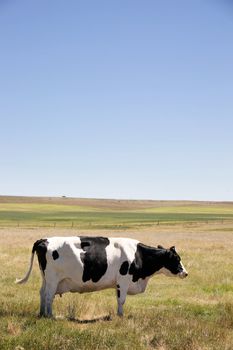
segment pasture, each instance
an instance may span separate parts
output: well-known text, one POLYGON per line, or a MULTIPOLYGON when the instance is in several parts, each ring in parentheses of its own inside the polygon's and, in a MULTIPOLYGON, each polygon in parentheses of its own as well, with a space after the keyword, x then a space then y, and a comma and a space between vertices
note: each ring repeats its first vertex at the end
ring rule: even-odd
POLYGON ((233 346, 233 204, 227 203, 129 201, 111 201, 56 199, 27 199, 0 197, 0 349, 49 349, 139 349, 178 350, 186 349, 217 350, 221 349, 230 350, 233 346), (140 239, 144 244, 154 245, 161 244, 167 247, 175 245, 189 274, 188 278, 184 280, 162 276, 154 276, 144 294, 126 297, 124 318, 116 317, 116 299, 114 290, 108 290, 87 294, 65 294, 62 298, 56 296, 54 304, 54 314, 61 317, 54 320, 38 318, 40 275, 37 262, 35 263, 31 277, 26 285, 14 285, 15 277, 23 277, 28 267, 32 244, 39 238, 57 235, 82 235, 122 236, 140 239))

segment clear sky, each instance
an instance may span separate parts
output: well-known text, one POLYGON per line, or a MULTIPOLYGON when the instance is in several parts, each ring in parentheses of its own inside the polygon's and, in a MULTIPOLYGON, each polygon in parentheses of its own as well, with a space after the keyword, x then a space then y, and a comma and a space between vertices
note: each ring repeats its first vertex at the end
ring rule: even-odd
POLYGON ((0 0, 0 11, 0 195, 31 195, 143 199, 233 200, 233 3, 229 0, 101 0, 95 1, 65 0, 0 0))

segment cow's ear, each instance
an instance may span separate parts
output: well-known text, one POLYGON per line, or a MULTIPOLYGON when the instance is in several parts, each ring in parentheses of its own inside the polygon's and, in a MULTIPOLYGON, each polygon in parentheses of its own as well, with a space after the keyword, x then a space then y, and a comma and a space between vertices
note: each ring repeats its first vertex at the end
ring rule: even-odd
POLYGON ((162 245, 158 245, 157 248, 160 249, 165 249, 162 245))
POLYGON ((170 249, 170 251, 175 252, 176 252, 175 247, 176 246, 172 246, 170 249))

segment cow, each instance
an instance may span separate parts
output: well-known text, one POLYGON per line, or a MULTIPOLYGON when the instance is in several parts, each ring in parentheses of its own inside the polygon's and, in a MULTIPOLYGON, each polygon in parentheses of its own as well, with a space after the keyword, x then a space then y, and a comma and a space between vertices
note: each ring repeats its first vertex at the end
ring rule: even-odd
POLYGON ((37 253, 39 265, 42 277, 42 285, 40 291, 40 316, 48 317, 52 317, 52 305, 55 295, 61 295, 67 292, 77 292, 81 293, 97 291, 109 288, 115 288, 116 292, 118 309, 117 314, 123 317, 123 307, 127 294, 133 295, 144 292, 147 286, 149 279, 155 274, 162 273, 169 276, 178 276, 185 279, 188 275, 174 246, 169 249, 166 249, 160 245, 157 248, 148 246, 134 239, 124 238, 90 237, 86 236, 74 237, 58 237, 44 238, 36 241, 33 246, 32 251, 29 269, 24 278, 15 281, 19 284, 26 283, 32 270, 35 251, 37 253))

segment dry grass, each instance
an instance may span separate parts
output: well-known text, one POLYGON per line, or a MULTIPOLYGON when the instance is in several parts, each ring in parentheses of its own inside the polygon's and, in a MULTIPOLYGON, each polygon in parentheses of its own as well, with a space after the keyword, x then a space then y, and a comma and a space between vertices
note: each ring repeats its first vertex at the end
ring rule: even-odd
POLYGON ((0 229, 0 330, 0 349, 62 349, 113 349, 204 350, 229 350, 233 348, 233 261, 232 257, 233 245, 233 227, 230 223, 218 224, 181 224, 173 226, 166 225, 152 227, 154 228, 111 232, 107 230, 87 231, 80 231, 69 229, 0 229), (184 265, 189 270, 189 276, 186 280, 172 279, 162 276, 157 276, 152 279, 145 294, 127 297, 125 308, 125 318, 119 319, 116 315, 116 308, 115 291, 109 290, 88 294, 66 294, 62 298, 56 297, 55 304, 55 314, 77 320, 71 321, 66 319, 54 320, 38 319, 40 276, 36 263, 31 278, 27 284, 20 286, 14 284, 15 278, 23 275, 27 269, 32 245, 35 240, 42 237, 57 235, 77 235, 82 234, 132 237, 140 240, 147 244, 155 245, 160 244, 167 246, 175 245, 183 258, 184 265), (101 317, 111 314, 111 320, 105 320, 101 317))

